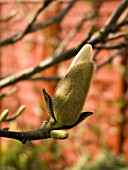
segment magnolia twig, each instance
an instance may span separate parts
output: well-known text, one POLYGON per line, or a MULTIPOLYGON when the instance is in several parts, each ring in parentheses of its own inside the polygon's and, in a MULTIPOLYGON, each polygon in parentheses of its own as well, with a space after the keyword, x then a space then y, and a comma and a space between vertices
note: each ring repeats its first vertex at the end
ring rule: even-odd
POLYGON ((26 79, 28 80, 37 81, 37 80, 50 81, 58 81, 62 78, 58 76, 53 76, 49 77, 51 76, 47 77, 42 76, 40 77, 31 77, 26 79))
MULTIPOLYGON (((28 141, 37 140, 55 137, 56 139, 66 139, 68 136, 66 132, 62 130, 51 129, 53 128, 50 126, 49 126, 48 122, 44 121, 41 127, 34 130, 23 132, 19 132, 9 131, 9 129, 10 128, 6 127, 5 128, 0 130, 0 137, 10 138, 15 139, 22 142, 24 144, 28 141), (50 132, 52 132, 55 131, 56 133, 56 135, 55 136, 50 132), (57 134, 58 131, 58 136, 57 134)), ((2 120, 4 120, 8 121, 13 119, 16 118, 17 115, 19 115, 19 112, 23 111, 24 107, 22 105, 22 108, 19 108, 15 115, 11 118, 7 118, 8 110, 5 110, 1 117, 2 117, 2 120)), ((99 69, 108 63, 112 61, 112 59, 120 55, 121 53, 119 52, 115 54, 108 59, 108 60, 101 64, 97 66, 97 69, 99 69)), ((71 128, 77 125, 78 124, 74 124, 71 128)), ((81 121, 83 120, 82 118, 81 121)))
POLYGON ((120 28, 122 26, 127 25, 128 23, 128 13, 127 13, 123 20, 119 23, 116 25, 120 28))
POLYGON ((6 22, 10 20, 14 17, 16 16, 16 11, 12 10, 14 11, 11 11, 7 17, 2 19, 3 18, 0 18, 0 22, 6 22))
POLYGON ((9 91, 8 93, 4 93, 0 92, 0 99, 4 98, 2 97, 7 97, 13 95, 17 90, 15 86, 14 88, 9 91))
POLYGON ((128 0, 122 0, 118 8, 117 9, 109 19, 107 23, 106 24, 106 25, 103 30, 104 33, 106 33, 110 31, 111 28, 111 30, 115 29, 115 26, 118 20, 122 13, 122 10, 123 12, 126 8, 127 10, 128 4, 128 0))
MULTIPOLYGON (((89 14, 88 13, 83 15, 82 19, 80 21, 74 29, 70 31, 68 35, 66 37, 60 44, 57 48, 54 53, 54 55, 58 55, 61 54, 66 46, 72 39, 75 35, 82 27, 85 22, 86 21, 94 19, 94 16, 95 18, 98 14, 100 8, 102 4, 102 1, 98 1, 98 3, 97 8, 95 8, 93 13, 89 14)), ((88 38, 92 37, 90 36, 92 35, 88 35, 88 38)))
POLYGON ((120 41, 122 42, 119 42, 113 45, 112 44, 110 45, 97 45, 96 44, 95 49, 107 49, 111 50, 115 49, 124 48, 128 47, 128 42, 124 41, 120 41))
POLYGON ((120 4, 117 9, 116 9, 112 15, 109 19, 105 26, 104 27, 99 30, 101 31, 96 32, 91 38, 88 42, 88 43, 93 44, 100 42, 104 42, 107 41, 107 37, 109 34, 110 33, 115 32, 122 26, 127 24, 128 23, 128 19, 125 17, 123 21, 118 24, 117 23, 118 20, 121 15, 125 10, 126 8, 127 10, 128 5, 128 1, 126 0, 122 0, 120 4))
POLYGON ((10 117, 7 117, 9 112, 8 109, 5 110, 1 113, 0 118, 0 124, 2 122, 6 122, 11 121, 15 119, 20 116, 21 113, 25 110, 25 106, 23 105, 21 106, 20 106, 16 112, 10 117))
POLYGON ((96 67, 96 70, 98 70, 107 64, 111 62, 112 62, 113 59, 122 55, 121 51, 120 51, 116 53, 110 57, 105 61, 100 64, 96 67))
POLYGON ((10 117, 8 117, 4 120, 7 121, 11 121, 15 119, 20 116, 25 109, 25 105, 23 105, 18 108, 18 110, 10 117))
MULTIPOLYGON (((27 141, 31 140, 35 140, 48 138, 52 137, 50 135, 50 130, 51 130, 49 126, 48 128, 46 121, 45 121, 40 128, 34 130, 23 132, 19 132, 9 131, 9 129, 10 128, 6 127, 2 129, 0 129, 0 137, 3 137, 15 139, 21 141, 24 145, 27 141)), ((8 117, 7 117, 9 112, 8 109, 4 110, 1 115, 0 118, 0 123, 4 121, 11 121, 15 119, 24 111, 25 107, 24 105, 19 107, 15 114, 12 115, 14 116, 8 117)))
MULTIPOLYGON (((87 44, 82 48, 74 59, 70 66, 70 67, 65 77, 62 79, 61 84, 58 84, 58 86, 54 95, 54 99, 52 100, 47 92, 43 88, 43 93, 46 104, 46 105, 50 118, 49 122, 43 122, 43 125, 39 128, 31 131, 23 132, 15 132, 9 131, 8 127, 1 130, 0 131, 0 136, 3 137, 11 138, 19 140, 23 143, 25 143, 29 140, 34 140, 43 139, 51 137, 57 139, 67 139, 69 135, 67 131, 61 130, 64 129, 70 129, 74 127, 84 120, 84 119, 93 114, 94 113, 90 111, 81 113, 82 108, 86 99, 90 85, 94 69, 94 63, 92 60, 93 51, 91 45, 87 44), (80 94, 84 94, 78 98, 76 96, 80 94), (85 73, 88 71, 88 75, 87 77, 85 73), (84 62, 86 58, 87 62, 84 62), (78 106, 74 106, 76 105, 76 102, 78 106), (82 81, 80 81, 82 77, 82 81), (68 92, 71 91, 70 93, 68 92), (81 75, 82 72, 82 76, 81 75)), ((7 112, 5 112, 3 117, 6 121, 7 119, 7 112)), ((20 113, 21 109, 16 112, 16 115, 20 113)))
POLYGON ((47 123, 43 123, 43 124, 40 128, 33 130, 24 132, 20 132, 8 131, 8 127, 7 130, 5 128, 0 130, 0 137, 3 137, 15 139, 21 141, 24 145, 27 141, 36 140, 49 138, 51 137, 50 134, 50 130, 52 129, 48 128, 47 127, 47 123))
POLYGON ((50 2, 51 4, 52 0, 47 0, 46 2, 45 0, 43 6, 41 6, 35 15, 32 20, 23 31, 19 32, 4 40, 0 41, 0 46, 3 46, 15 43, 16 42, 23 38, 26 34, 37 31, 38 30, 45 27, 57 22, 59 22, 63 19, 66 14, 70 9, 72 7, 76 0, 72 0, 64 10, 62 11, 57 15, 56 16, 46 20, 47 21, 41 22, 43 23, 34 24, 34 23, 36 20, 41 11, 46 8, 49 4, 50 2))
MULTIPOLYGON (((71 57, 75 56, 82 47, 87 43, 92 44, 92 45, 95 49, 94 45, 100 42, 100 43, 104 43, 106 41, 109 34, 110 33, 114 31, 111 28, 111 22, 108 22, 107 27, 107 33, 105 26, 99 31, 95 33, 91 36, 89 40, 86 39, 77 46, 74 48, 70 49, 59 55, 50 57, 46 59, 47 60, 41 62, 35 67, 30 68, 22 71, 22 72, 14 74, 6 78, 1 80, 0 85, 1 90, 2 88, 15 83, 22 80, 30 78, 33 75, 41 71, 42 71, 47 68, 54 65, 71 58, 71 57)), ((112 16, 115 16, 115 15, 115 13, 119 11, 120 15, 124 12, 123 11, 127 8, 128 1, 127 0, 123 0, 123 3, 121 3, 112 16)), ((119 28, 119 25, 115 25, 115 30, 119 28)), ((119 17, 119 13, 118 15, 116 15, 117 16, 119 17)), ((117 21, 117 17, 116 18, 117 21)))
POLYGON ((126 31, 115 34, 115 33, 109 36, 107 40, 108 41, 114 40, 122 37, 126 37, 128 34, 128 30, 126 30, 126 31))
POLYGON ((36 20, 38 16, 42 11, 43 10, 53 1, 51 0, 46 0, 38 10, 32 19, 28 24, 24 30, 14 35, 9 38, 7 38, 7 39, 0 42, 0 46, 5 45, 16 42, 17 41, 23 38, 29 31, 36 20))

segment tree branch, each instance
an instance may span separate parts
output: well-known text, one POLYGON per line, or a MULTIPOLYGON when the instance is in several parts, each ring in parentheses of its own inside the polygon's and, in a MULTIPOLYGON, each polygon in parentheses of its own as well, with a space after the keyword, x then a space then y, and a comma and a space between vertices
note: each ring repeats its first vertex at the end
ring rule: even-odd
POLYGON ((112 44, 110 45, 99 45, 95 46, 95 49, 107 49, 111 50, 115 49, 124 48, 128 47, 128 42, 124 41, 120 41, 122 42, 119 42, 113 45, 112 44))
POLYGON ((117 9, 116 9, 112 15, 109 19, 105 26, 102 28, 101 29, 101 30, 92 36, 88 43, 93 44, 91 43, 105 42, 107 39, 108 34, 112 32, 116 32, 116 30, 118 30, 120 26, 126 25, 128 23, 128 19, 126 18, 122 21, 124 22, 120 22, 119 24, 116 23, 119 18, 121 15, 125 10, 126 8, 127 10, 128 4, 128 0, 122 0, 120 4, 117 9))
POLYGON ((115 34, 110 35, 107 40, 108 41, 114 40, 122 37, 126 37, 128 34, 128 28, 126 31, 115 34))
POLYGON ((24 132, 20 132, 8 131, 8 128, 7 130, 1 129, 0 132, 0 137, 3 137, 15 139, 21 141, 24 145, 27 141, 36 140, 49 138, 51 137, 50 134, 50 129, 51 131, 50 127, 48 127, 46 122, 44 122, 42 126, 40 128, 33 130, 24 132))
POLYGON ((57 76, 50 76, 52 77, 48 76, 50 77, 40 76, 42 77, 33 77, 27 78, 27 80, 36 81, 40 80, 47 81, 58 81, 62 78, 61 77, 57 76))
POLYGON ((14 120, 21 115, 21 113, 25 110, 25 106, 23 105, 21 106, 17 109, 17 110, 11 117, 7 117, 9 112, 8 109, 5 110, 1 113, 0 118, 0 123, 3 122, 8 122, 14 120))
MULTIPOLYGON (((40 128, 34 130, 23 132, 19 132, 9 131, 9 128, 6 127, 6 128, 0 130, 0 137, 3 137, 15 139, 20 141, 24 144, 28 141, 44 139, 48 138, 65 139, 68 137, 68 133, 62 130, 51 128, 53 127, 49 124, 50 123, 45 121, 40 128)), ((97 67, 98 70, 100 68, 107 63, 111 62, 113 58, 114 58, 120 55, 121 53, 119 53, 119 52, 115 54, 106 61, 98 66, 97 67)), ((70 127, 71 128, 77 125, 76 123, 74 124, 70 127)), ((79 123, 85 119, 82 118, 79 123)), ((62 127, 62 129, 67 129, 63 127, 62 127)), ((90 116, 92 114, 91 112, 90 116)))
MULTIPOLYGON (((119 14, 121 15, 126 8, 127 8, 128 2, 127 0, 123 0, 114 13, 106 26, 105 26, 99 31, 95 33, 88 39, 88 37, 82 42, 77 46, 74 48, 70 49, 59 55, 56 55, 48 58, 44 61, 41 62, 35 67, 30 68, 23 71, 19 73, 14 74, 6 78, 1 80, 0 85, 1 90, 2 88, 15 83, 22 80, 30 78, 33 75, 41 71, 42 71, 47 68, 54 65, 71 58, 71 57, 75 56, 82 47, 84 45, 87 43, 92 44, 92 45, 95 49, 95 44, 100 43, 98 42, 103 43, 106 41, 109 34, 109 33, 113 32, 113 29, 111 29, 111 22, 110 22, 115 15, 116 17, 115 22, 119 18, 119 14), (107 33, 106 31, 106 27, 107 25, 107 33), (115 14, 118 13, 118 15, 115 14)), ((120 22, 119 24, 115 24, 115 27, 114 25, 115 30, 119 28, 120 22)))
POLYGON ((97 66, 96 69, 97 70, 98 70, 107 64, 111 63, 113 59, 117 57, 122 55, 121 51, 120 51, 116 53, 110 57, 105 61, 97 66))
POLYGON ((110 31, 110 29, 113 30, 119 18, 124 10, 127 9, 128 5, 128 0, 122 0, 118 8, 117 9, 109 19, 104 28, 103 32, 106 33, 110 31))
POLYGON ((36 67, 34 67, 24 70, 19 73, 14 74, 1 80, 0 83, 0 88, 2 88, 15 83, 22 80, 27 79, 31 76, 41 71, 42 71, 47 68, 56 64, 61 63, 59 62, 64 61, 75 55, 79 50, 80 49, 76 49, 74 48, 72 49, 71 49, 67 51, 60 55, 48 58, 44 61, 40 62, 36 67))
POLYGON ((56 16, 49 19, 41 23, 40 23, 33 25, 37 18, 40 13, 43 10, 52 2, 52 0, 48 0, 43 4, 44 5, 40 7, 35 15, 32 20, 23 31, 19 32, 4 40, 0 41, 0 45, 1 47, 7 45, 12 44, 22 39, 25 35, 29 33, 34 32, 40 29, 50 25, 54 23, 60 22, 64 17, 76 1, 77 0, 72 0, 64 10, 62 11, 57 15, 56 16))
MULTIPOLYGON (((98 14, 99 12, 99 10, 102 5, 102 1, 98 1, 97 7, 95 8, 93 13, 89 14, 88 13, 83 15, 82 19, 80 21, 74 29, 72 29, 66 37, 60 44, 55 51, 54 54, 57 55, 61 54, 66 46, 77 33, 82 27, 85 22, 86 21, 94 19, 98 14)), ((89 38, 92 36, 90 35, 88 38, 89 38)))

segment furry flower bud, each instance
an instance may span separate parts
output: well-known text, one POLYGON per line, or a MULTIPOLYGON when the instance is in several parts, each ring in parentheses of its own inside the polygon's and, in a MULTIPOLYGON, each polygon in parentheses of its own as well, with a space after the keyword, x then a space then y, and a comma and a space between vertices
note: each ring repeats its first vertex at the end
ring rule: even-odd
POLYGON ((94 62, 92 61, 93 55, 93 53, 92 46, 88 44, 84 46, 83 47, 76 56, 72 62, 70 67, 65 77, 59 83, 54 96, 53 101, 53 109, 54 115, 56 122, 55 126, 61 127, 66 126, 71 126, 77 122, 80 116, 81 111, 83 107, 84 103, 88 93, 92 77, 94 70, 94 62))

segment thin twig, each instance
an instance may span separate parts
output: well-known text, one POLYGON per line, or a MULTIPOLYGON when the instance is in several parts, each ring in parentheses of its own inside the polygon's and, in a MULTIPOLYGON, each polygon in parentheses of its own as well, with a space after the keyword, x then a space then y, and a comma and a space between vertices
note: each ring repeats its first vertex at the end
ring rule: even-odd
POLYGON ((121 15, 125 10, 126 8, 127 10, 128 4, 128 0, 122 0, 118 7, 114 12, 112 15, 109 19, 105 26, 99 31, 91 37, 91 39, 87 42, 91 44, 98 42, 96 43, 101 42, 105 42, 107 39, 108 34, 113 32, 117 32, 115 31, 119 30, 120 27, 127 24, 128 23, 128 19, 125 17, 123 21, 118 24, 116 23, 119 18, 121 15))
POLYGON ((21 113, 25 110, 25 105, 21 105, 14 114, 11 115, 13 116, 7 117, 9 112, 8 109, 4 110, 0 115, 0 124, 2 122, 6 122, 14 120, 18 117, 19 117, 21 113))
POLYGON ((112 45, 113 44, 109 45, 97 45, 96 44, 95 49, 107 49, 111 50, 116 49, 124 48, 128 47, 128 42, 127 42, 123 40, 123 41, 117 43, 112 45))
POLYGON ((110 57, 105 61, 100 64, 96 67, 96 70, 99 70, 100 69, 107 64, 111 63, 113 59, 122 55, 121 51, 119 51, 110 57))
MULTIPOLYGON (((104 26, 101 30, 97 32, 93 34, 91 38, 88 40, 87 38, 77 46, 74 48, 70 49, 59 55, 50 57, 46 59, 47 60, 41 62, 35 67, 30 68, 22 71, 22 72, 14 74, 2 80, 1 79, 0 86, 1 90, 2 88, 15 83, 22 80, 30 78, 33 75, 41 71, 42 71, 47 68, 54 65, 71 58, 71 57, 75 56, 82 47, 84 45, 87 43, 90 43, 95 49, 95 44, 99 43, 104 43, 104 40, 106 40, 108 36, 108 34, 112 32, 111 25, 109 25, 110 27, 107 32, 104 33, 103 31, 107 30, 105 28, 103 28, 107 26, 104 26), (101 35, 101 31, 102 30, 102 33, 101 35)), ((114 14, 119 11, 118 9, 120 9, 122 9, 122 13, 121 14, 121 10, 120 11, 120 16, 123 13, 124 9, 127 8, 126 3, 121 3, 114 13, 114 14), (122 5, 125 7, 120 8, 120 5, 122 5)), ((114 26, 116 27, 117 26, 118 28, 118 25, 114 26)))
POLYGON ((109 19, 104 28, 103 32, 106 33, 110 31, 111 28, 111 30, 116 29, 114 28, 118 20, 122 13, 123 10, 124 12, 126 8, 127 10, 128 4, 128 0, 122 0, 118 8, 117 9, 109 19))
POLYGON ((109 36, 107 40, 108 41, 114 40, 122 37, 126 37, 128 34, 128 29, 127 31, 118 33, 116 35, 115 33, 109 36))
POLYGON ((9 15, 5 18, 0 18, 0 22, 8 22, 9 21, 16 16, 16 11, 12 10, 14 11, 11 11, 9 15))
POLYGON ((4 93, 0 92, 0 99, 2 99, 4 97, 8 97, 14 94, 14 92, 15 94, 17 90, 15 86, 12 90, 11 88, 8 93, 4 93))
POLYGON ((58 76, 53 76, 49 77, 51 76, 47 77, 42 76, 40 77, 33 77, 27 78, 27 80, 36 81, 40 80, 47 81, 58 81, 62 78, 58 76))
POLYGON ((15 139, 21 141, 24 145, 27 141, 36 140, 50 138, 50 129, 51 131, 50 126, 49 128, 45 122, 40 128, 33 130, 24 132, 20 132, 8 131, 8 128, 7 130, 1 129, 0 132, 0 137, 3 137, 15 139))
POLYGON ((14 35, 9 38, 7 38, 7 39, 0 42, 0 46, 7 45, 9 43, 10 44, 11 42, 11 44, 23 38, 29 31, 36 20, 39 14, 53 1, 51 0, 46 0, 42 5, 37 11, 33 18, 32 19, 28 24, 24 30, 14 35))
POLYGON ((94 19, 98 14, 100 8, 102 4, 102 1, 98 1, 98 3, 97 8, 95 8, 93 13, 92 14, 88 14, 88 13, 83 15, 82 19, 80 21, 74 29, 70 31, 68 35, 66 37, 60 44, 57 48, 55 52, 54 51, 54 55, 58 55, 61 54, 66 46, 72 39, 75 35, 82 27, 85 22, 86 21, 94 19))
POLYGON ((32 20, 23 31, 17 33, 4 40, 0 41, 0 45, 1 47, 4 46, 15 43, 16 42, 23 38, 26 34, 33 32, 34 32, 40 29, 48 26, 55 23, 59 22, 65 17, 67 13, 73 5, 74 4, 76 0, 72 0, 64 10, 62 11, 57 15, 56 16, 46 20, 47 21, 41 22, 43 23, 34 24, 34 23, 41 11, 47 7, 50 2, 51 4, 52 0, 49 1, 50 0, 48 0, 46 1, 45 1, 44 5, 40 8, 39 9, 35 15, 32 20))
POLYGON ((7 117, 4 121, 8 122, 14 120, 22 114, 22 113, 25 109, 25 105, 21 105, 23 106, 20 106, 16 112, 10 117, 7 117))

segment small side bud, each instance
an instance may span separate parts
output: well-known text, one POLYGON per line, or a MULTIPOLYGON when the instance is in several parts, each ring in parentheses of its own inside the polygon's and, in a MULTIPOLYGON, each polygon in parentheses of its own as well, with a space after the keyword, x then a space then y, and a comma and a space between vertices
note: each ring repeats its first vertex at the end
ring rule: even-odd
POLYGON ((6 110, 3 111, 0 116, 0 123, 3 121, 5 121, 7 117, 9 112, 7 108, 6 110))
POLYGON ((60 140, 64 139, 67 139, 69 136, 68 132, 67 132, 63 130, 51 130, 50 133, 51 138, 58 139, 62 139, 60 140))

